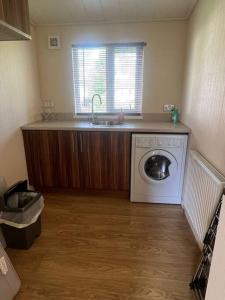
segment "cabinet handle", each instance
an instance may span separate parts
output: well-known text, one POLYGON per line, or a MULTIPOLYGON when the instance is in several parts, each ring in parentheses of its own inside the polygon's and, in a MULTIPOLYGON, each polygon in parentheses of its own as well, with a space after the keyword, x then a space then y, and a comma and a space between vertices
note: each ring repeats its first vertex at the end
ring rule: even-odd
POLYGON ((82 138, 82 134, 80 132, 80 148, 81 154, 83 151, 83 145, 82 138))

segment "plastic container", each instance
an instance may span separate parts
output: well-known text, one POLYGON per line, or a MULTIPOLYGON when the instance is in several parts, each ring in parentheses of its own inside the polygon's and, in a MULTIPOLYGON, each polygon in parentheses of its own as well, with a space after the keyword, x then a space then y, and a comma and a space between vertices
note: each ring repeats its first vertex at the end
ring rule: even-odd
POLYGON ((29 249, 33 244, 36 238, 40 236, 41 234, 41 215, 40 215, 35 223, 33 223, 30 225, 24 228, 19 228, 4 224, 2 224, 2 230, 5 237, 6 243, 9 248, 20 249, 29 249))
POLYGON ((21 286, 21 282, 8 256, 2 246, 0 244, 0 300, 10 300, 14 299, 14 298, 18 292, 21 286))
POLYGON ((176 108, 174 108, 171 112, 171 121, 175 124, 179 122, 179 110, 176 108))
POLYGON ((124 124, 124 114, 122 110, 122 108, 119 114, 118 113, 117 119, 118 123, 122 124, 123 122, 124 124))
POLYGON ((44 207, 44 200, 42 196, 39 192, 33 191, 28 190, 27 185, 27 181, 21 181, 16 184, 8 189, 1 198, 0 203, 0 220, 2 231, 6 241, 7 246, 12 248, 21 249, 29 249, 33 243, 36 237, 41 234, 41 213, 44 207))

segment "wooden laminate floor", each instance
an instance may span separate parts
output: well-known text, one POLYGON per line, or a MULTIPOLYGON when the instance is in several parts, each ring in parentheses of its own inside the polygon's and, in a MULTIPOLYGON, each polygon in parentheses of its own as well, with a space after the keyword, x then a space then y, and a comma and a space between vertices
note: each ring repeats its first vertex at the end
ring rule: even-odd
POLYGON ((164 300, 192 300, 192 294, 189 290, 188 284, 194 272, 200 254, 180 207, 175 206, 140 204, 132 204, 126 199, 94 196, 90 197, 57 194, 47 194, 46 199, 46 207, 43 214, 43 232, 30 250, 7 250, 22 280, 22 288, 15 300, 55 300, 59 299, 68 300, 164 300))

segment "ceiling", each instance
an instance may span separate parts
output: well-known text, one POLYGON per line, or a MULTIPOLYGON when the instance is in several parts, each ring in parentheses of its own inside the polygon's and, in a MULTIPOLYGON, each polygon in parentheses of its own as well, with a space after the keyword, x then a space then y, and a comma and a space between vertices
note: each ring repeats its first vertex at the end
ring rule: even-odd
POLYGON ((52 24, 52 25, 80 23, 105 22, 130 22, 162 20, 187 19, 190 15, 194 7, 198 0, 62 0, 29 0, 31 19, 33 24, 39 25, 52 24))

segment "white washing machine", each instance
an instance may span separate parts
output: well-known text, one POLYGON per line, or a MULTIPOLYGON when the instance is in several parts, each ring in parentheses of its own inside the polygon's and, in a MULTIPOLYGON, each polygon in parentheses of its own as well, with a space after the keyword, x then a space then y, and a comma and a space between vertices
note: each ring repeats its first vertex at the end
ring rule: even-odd
POLYGON ((181 204, 181 195, 182 191, 184 170, 188 135, 174 134, 132 134, 132 151, 131 174, 131 193, 130 200, 133 202, 145 202, 154 203, 177 204, 181 204))

